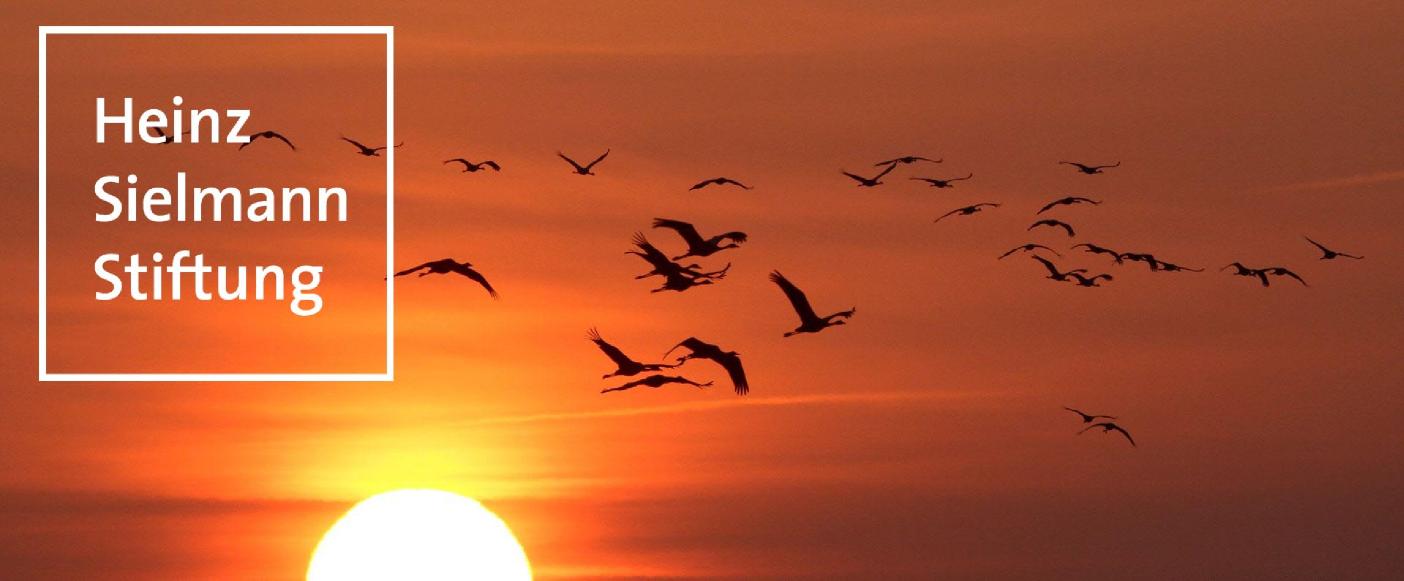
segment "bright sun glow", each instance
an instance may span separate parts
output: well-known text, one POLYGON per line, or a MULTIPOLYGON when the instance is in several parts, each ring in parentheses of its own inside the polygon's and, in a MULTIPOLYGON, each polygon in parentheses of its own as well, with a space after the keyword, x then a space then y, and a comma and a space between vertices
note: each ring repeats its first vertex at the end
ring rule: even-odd
POLYGON ((399 490, 376 495, 359 503, 344 515, 324 536, 314 552, 307 574, 308 581, 351 581, 372 580, 425 581, 474 579, 499 581, 530 581, 531 573, 524 551, 504 522, 476 501, 453 493, 434 490, 399 490))

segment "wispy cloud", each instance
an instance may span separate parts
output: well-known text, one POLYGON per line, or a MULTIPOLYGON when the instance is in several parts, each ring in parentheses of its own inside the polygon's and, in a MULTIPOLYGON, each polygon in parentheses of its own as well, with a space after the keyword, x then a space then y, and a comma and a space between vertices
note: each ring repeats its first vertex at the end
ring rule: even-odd
POLYGON ((744 407, 772 407, 838 405, 870 405, 922 401, 944 401, 983 398, 1010 394, 1008 390, 989 390, 985 391, 910 391, 843 394, 825 394, 760 398, 732 398, 720 400, 578 412, 561 412, 515 415, 481 418, 469 421, 468 425, 491 425, 551 422, 632 417, 647 415, 705 412, 744 407))
POLYGON ((1264 191, 1271 192, 1284 192, 1344 188, 1349 187, 1373 185, 1400 181, 1404 181, 1404 170, 1389 171, 1369 173, 1343 177, 1281 185, 1269 187, 1264 191))

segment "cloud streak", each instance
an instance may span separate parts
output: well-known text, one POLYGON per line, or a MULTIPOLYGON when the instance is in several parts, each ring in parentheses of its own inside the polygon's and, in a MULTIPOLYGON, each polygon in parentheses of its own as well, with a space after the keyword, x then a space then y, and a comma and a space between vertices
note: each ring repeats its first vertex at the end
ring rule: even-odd
POLYGON ((743 407, 781 407, 837 405, 878 405, 894 403, 963 400, 1010 394, 1009 390, 986 390, 988 391, 932 392, 905 391, 847 394, 825 394, 760 398, 734 398, 722 400, 579 412, 560 412, 501 416, 475 419, 465 423, 469 425, 492 425, 519 424, 623 418, 650 415, 707 412, 743 407))

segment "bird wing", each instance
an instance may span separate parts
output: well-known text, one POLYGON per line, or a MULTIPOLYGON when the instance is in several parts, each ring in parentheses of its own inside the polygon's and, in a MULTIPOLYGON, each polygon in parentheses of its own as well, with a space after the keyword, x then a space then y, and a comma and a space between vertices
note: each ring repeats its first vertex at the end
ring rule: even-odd
POLYGON ((880 162, 874 164, 874 167, 878 167, 886 165, 895 165, 900 162, 902 158, 896 158, 880 162))
POLYGON ((1088 415, 1079 410, 1065 406, 1063 406, 1063 409, 1073 412, 1081 416, 1086 416, 1088 415))
POLYGON ((1056 225, 1061 227, 1065 229, 1070 237, 1075 237, 1075 232, 1072 226, 1064 222, 1056 221, 1056 225))
POLYGON ((1297 280, 1304 285, 1307 285, 1303 278, 1289 269, 1278 267, 1274 272, 1275 274, 1288 276, 1297 280))
POLYGON ((588 170, 606 158, 610 153, 610 149, 608 149, 603 153, 601 155, 585 166, 585 169, 588 170))
POLYGON ((716 179, 707 179, 696 184, 689 188, 689 190, 697 190, 705 187, 712 184, 717 183, 716 179))
POLYGON ((664 359, 674 351, 680 347, 684 347, 694 354, 700 350, 710 348, 720 350, 716 346, 705 342, 695 337, 688 337, 680 342, 662 355, 664 359))
POLYGON ((604 393, 627 390, 645 383, 650 378, 645 378, 637 380, 631 381, 621 385, 614 387, 604 389, 599 393, 604 393))
POLYGON ((276 132, 268 131, 269 132, 264 132, 268 135, 266 136, 278 139, 288 145, 292 150, 296 151, 296 146, 288 139, 284 136, 276 132))
POLYGON ((396 277, 411 274, 422 269, 428 268, 441 261, 431 261, 397 272, 393 275, 396 277))
POLYGON ((845 175, 861 183, 865 183, 869 181, 867 178, 846 171, 842 171, 843 175, 845 175))
POLYGON ((1031 258, 1043 264, 1053 276, 1058 276, 1063 275, 1052 262, 1042 257, 1035 255, 1031 255, 1031 258))
POLYGON ((488 160, 481 163, 491 168, 495 171, 500 171, 501 168, 499 164, 492 160, 488 160))
POLYGON ((583 167, 575 161, 561 152, 558 151, 558 156, 567 162, 579 171, 586 171, 587 168, 583 167))
POLYGON ((934 222, 938 222, 946 217, 956 214, 960 212, 966 208, 958 208, 947 213, 937 218, 934 222))
POLYGON ((472 166, 473 164, 467 160, 462 158, 455 158, 453 159, 445 160, 442 164, 447 164, 455 162, 461 163, 466 168, 472 166))
POLYGON ((713 360, 725 368, 734 386, 736 394, 744 396, 749 393, 749 386, 740 357, 734 353, 726 353, 713 360))
POLYGON ((457 265, 454 271, 477 282, 486 289, 492 298, 497 299, 499 295, 483 275, 470 267, 462 265, 457 265))
POLYGON ((1134 440, 1127 430, 1113 423, 1109 423, 1105 425, 1111 429, 1119 432, 1130 442, 1133 447, 1136 447, 1134 440))
POLYGON ((780 287, 801 319, 802 323, 818 319, 804 292, 786 278, 779 271, 775 271, 770 274, 769 279, 780 287))
POLYGON ((889 165, 882 171, 871 179, 875 181, 880 179, 890 172, 894 170, 897 164, 893 164, 889 165))
POLYGON ((370 149, 362 144, 354 140, 347 138, 343 136, 340 136, 340 139, 352 144, 358 148, 364 150, 370 149))
POLYGON ((706 245, 705 241, 693 225, 689 223, 677 220, 659 218, 655 218, 653 225, 654 228, 666 228, 671 229, 678 233, 690 247, 695 248, 706 245))
POLYGON ((752 189, 751 187, 739 181, 733 179, 727 178, 721 178, 722 183, 728 183, 733 184, 747 190, 752 189))
POLYGON ((1115 163, 1110 165, 1093 166, 1092 169, 1099 169, 1112 168, 1119 167, 1120 163, 1119 161, 1115 163))
POLYGON ((621 367, 626 365, 638 363, 630 358, 619 349, 601 338, 597 330, 592 328, 588 334, 588 338, 610 359, 621 367))
POLYGON ((1307 241, 1318 248, 1324 253, 1334 252, 1327 248, 1323 245, 1315 241, 1308 237, 1304 236, 1307 241))
POLYGON ((1060 200, 1056 200, 1043 206, 1036 214, 1040 214, 1059 205, 1061 202, 1060 200))
POLYGON ((973 178, 973 173, 969 173, 967 176, 954 178, 949 179, 944 181, 958 181, 967 180, 973 178))

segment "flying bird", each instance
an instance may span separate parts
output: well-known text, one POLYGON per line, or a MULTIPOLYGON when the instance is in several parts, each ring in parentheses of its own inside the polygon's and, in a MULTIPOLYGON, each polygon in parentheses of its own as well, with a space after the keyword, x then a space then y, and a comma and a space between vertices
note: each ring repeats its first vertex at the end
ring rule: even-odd
POLYGON ((602 339, 597 329, 591 328, 587 334, 587 338, 594 343, 610 359, 616 364, 617 368, 614 372, 603 375, 602 379, 607 379, 616 376, 632 376, 645 372, 650 372, 673 368, 676 364, 654 363, 640 363, 629 357, 616 347, 602 339))
POLYGON ((895 166, 899 164, 911 164, 920 161, 935 163, 941 163, 944 159, 939 159, 933 160, 925 157, 917 156, 904 156, 876 163, 873 167, 888 165, 895 166))
POLYGON ((976 203, 978 204, 955 209, 935 219, 934 222, 938 222, 947 217, 954 215, 968 216, 981 211, 986 207, 999 207, 1000 203, 976 203))
POLYGON ((1068 275, 1074 279, 1072 282, 1083 287, 1099 287, 1098 281, 1103 279, 1108 281, 1113 280, 1113 276, 1109 274, 1100 274, 1089 277, 1077 272, 1069 272, 1068 275))
POLYGON ((642 233, 636 232, 632 241, 638 250, 625 251, 626 254, 632 254, 642 258, 653 266, 653 270, 635 277, 637 280, 654 276, 681 276, 691 278, 719 279, 724 277, 726 269, 713 272, 702 272, 699 264, 682 265, 668 258, 665 254, 650 243, 642 233))
POLYGON ((1267 267, 1259 270, 1265 275, 1278 276, 1286 276, 1294 279, 1301 283, 1304 286, 1309 286, 1304 280, 1304 279, 1294 272, 1284 267, 1267 267))
POLYGON ((1307 241, 1319 249, 1324 254, 1319 258, 1322 260, 1331 260, 1340 257, 1355 259, 1363 259, 1363 256, 1350 254, 1333 250, 1326 247, 1320 243, 1315 241, 1308 237, 1304 236, 1307 241))
POLYGON ((719 177, 715 178, 709 179, 700 182, 692 186, 689 190, 697 190, 712 185, 722 186, 728 184, 737 186, 747 190, 753 189, 751 187, 746 185, 741 182, 725 177, 719 177))
POLYGON ((583 166, 564 154, 558 151, 558 156, 569 163, 573 167, 576 174, 583 175, 595 175, 592 170, 593 167, 605 159, 611 153, 609 148, 605 152, 588 164, 583 166))
POLYGON ((1086 413, 1076 409, 1064 406, 1065 410, 1073 412, 1081 416, 1083 423, 1091 423, 1095 420, 1100 418, 1111 419, 1113 420, 1118 419, 1114 416, 1104 415, 1094 415, 1086 413))
POLYGON ((463 158, 453 158, 443 162, 444 164, 455 163, 459 163, 464 166, 463 173, 477 172, 486 168, 496 171, 500 171, 500 165, 494 161, 488 160, 481 162, 475 163, 463 158))
POLYGON ((1264 287, 1269 286, 1269 281, 1265 272, 1261 269, 1255 269, 1247 267, 1239 262, 1235 262, 1221 268, 1220 271, 1226 270, 1233 267, 1235 270, 1232 274, 1237 276, 1256 277, 1264 287))
POLYGON ((296 151, 295 145, 283 135, 275 131, 263 131, 255 133, 249 136, 249 140, 239 146, 239 151, 250 145, 259 139, 277 139, 282 141, 291 149, 296 151))
MULTIPOLYGON (((369 147, 357 141, 348 138, 340 135, 340 139, 349 143, 356 147, 358 154, 369 157, 379 157, 381 151, 387 150, 388 146, 374 147, 376 148, 369 147)), ((402 142, 395 145, 396 148, 401 147, 404 143, 402 142)))
POLYGON ((1194 272, 1203 272, 1204 268, 1191 268, 1163 261, 1157 261, 1160 271, 1169 272, 1179 272, 1183 271, 1194 272))
POLYGON ((679 272, 667 272, 663 274, 665 281, 663 285, 649 292, 656 293, 670 291, 680 292, 698 286, 715 284, 715 280, 723 278, 731 266, 729 262, 724 268, 718 271, 693 275, 685 271, 679 272))
POLYGON ((926 182, 931 186, 937 188, 950 188, 954 187, 953 182, 971 179, 973 177, 973 173, 971 173, 966 176, 953 178, 941 179, 925 177, 911 177, 910 180, 922 181, 926 182))
POLYGON ((1060 271, 1052 262, 1040 256, 1035 255, 1031 255, 1031 258, 1043 264, 1050 274, 1048 278, 1058 281, 1067 281, 1069 277, 1075 274, 1088 272, 1086 269, 1076 269, 1065 272, 1060 271))
POLYGON ((1060 220, 1054 219, 1043 219, 1038 221, 1037 221, 1027 228, 1026 231, 1030 231, 1037 227, 1044 226, 1062 228, 1065 230, 1069 237, 1075 237, 1075 232, 1072 226, 1060 220))
POLYGON ((692 224, 676 220, 660 218, 654 218, 653 228, 667 228, 676 231, 688 246, 688 251, 684 254, 673 257, 673 261, 691 256, 705 257, 724 250, 738 247, 748 239, 746 233, 737 231, 728 232, 704 239, 692 224))
POLYGON ((484 276, 472 268, 471 264, 467 262, 459 262, 450 258, 427 262, 417 266, 397 272, 394 276, 398 277, 416 273, 421 277, 431 274, 459 274, 479 283, 494 299, 498 298, 498 294, 484 276))
POLYGON ((854 315, 857 307, 820 317, 816 314, 803 291, 798 288, 778 271, 774 271, 769 276, 770 280, 780 287, 800 318, 800 324, 795 330, 785 333, 783 337, 788 337, 802 333, 816 333, 830 326, 845 324, 847 319, 854 315))
POLYGON ((1125 429, 1112 422, 1102 422, 1089 425, 1077 433, 1081 435, 1082 433, 1095 428, 1101 428, 1105 434, 1114 430, 1121 433, 1131 444, 1134 448, 1136 445, 1133 438, 1125 429))
POLYGON ((881 179, 895 168, 896 164, 886 165, 886 168, 874 177, 868 178, 845 171, 842 171, 843 174, 858 182, 858 187, 874 187, 883 183, 881 179))
POLYGON ((652 388, 658 388, 668 384, 684 384, 694 386, 698 388, 703 388, 711 386, 714 382, 699 383, 683 377, 655 374, 644 378, 626 383, 619 386, 604 389, 599 393, 605 393, 628 390, 638 386, 644 386, 652 388))
POLYGON ((999 257, 1000 260, 1017 252, 1031 252, 1037 249, 1047 250, 1060 257, 1063 256, 1055 250, 1044 245, 1033 243, 1028 243, 1020 246, 1016 246, 999 257))
POLYGON ((1103 202, 1088 198, 1076 196, 1068 196, 1050 202, 1041 208, 1036 214, 1040 214, 1055 207, 1062 205, 1089 204, 1099 205, 1103 202))
POLYGON ((1119 167, 1120 163, 1119 161, 1110 165, 1091 166, 1076 162, 1065 161, 1061 161, 1058 163, 1075 166, 1078 172, 1090 175, 1103 173, 1103 169, 1119 167))
POLYGON ((680 357, 677 361, 680 364, 692 359, 708 359, 722 366, 727 371, 737 395, 746 395, 749 391, 749 387, 739 354, 733 351, 724 351, 719 346, 707 343, 695 337, 689 337, 678 344, 664 354, 665 358, 675 350, 681 347, 688 349, 689 353, 680 357))
POLYGON ((1151 254, 1145 253, 1125 252, 1118 255, 1120 259, 1135 262, 1145 262, 1152 272, 1160 270, 1162 263, 1155 257, 1151 254))
POLYGON ((1121 264, 1123 260, 1121 253, 1092 243, 1082 243, 1071 246, 1071 248, 1085 248, 1085 252, 1095 254, 1105 254, 1111 256, 1117 264, 1121 264))

